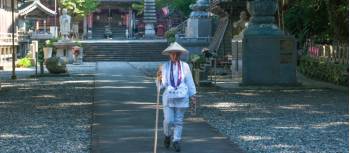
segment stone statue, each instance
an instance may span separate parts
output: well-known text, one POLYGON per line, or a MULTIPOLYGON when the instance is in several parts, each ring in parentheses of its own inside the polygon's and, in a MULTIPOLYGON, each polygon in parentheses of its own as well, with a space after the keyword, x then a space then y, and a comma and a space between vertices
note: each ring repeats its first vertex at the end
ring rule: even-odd
POLYGON ((63 9, 62 11, 62 15, 60 17, 60 32, 62 36, 63 36, 65 40, 66 40, 70 39, 68 37, 71 30, 70 31, 71 16, 70 17, 67 13, 67 9, 63 9))
POLYGON ((248 26, 249 18, 246 11, 242 11, 240 14, 240 19, 237 21, 233 23, 233 30, 235 37, 240 37, 241 39, 242 33, 247 26, 248 26))

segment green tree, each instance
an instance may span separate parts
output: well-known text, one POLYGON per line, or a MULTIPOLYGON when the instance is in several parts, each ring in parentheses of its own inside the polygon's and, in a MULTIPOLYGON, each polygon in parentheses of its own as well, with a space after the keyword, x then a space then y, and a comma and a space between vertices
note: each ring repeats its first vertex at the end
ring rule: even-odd
POLYGON ((84 18, 87 15, 94 11, 95 11, 99 4, 100 3, 96 0, 60 0, 60 4, 62 7, 67 9, 72 15, 76 20, 80 20, 84 18))
MULTIPOLYGON (((183 17, 184 15, 184 17, 189 15, 191 11, 190 7, 189 9, 190 4, 194 4, 196 1, 197 0, 156 0, 156 8, 159 9, 160 9, 167 6, 169 7, 170 12, 172 12, 176 10, 180 12, 183 17)), ((132 8, 138 12, 138 15, 141 15, 143 12, 144 5, 142 4, 144 3, 143 1, 140 3, 134 3, 132 4, 132 8)))
POLYGON ((296 36, 300 42, 304 42, 307 38, 311 38, 315 39, 320 42, 328 42, 333 40, 342 41, 347 41, 348 39, 348 1, 340 0, 294 0, 289 2, 289 6, 285 13, 284 22, 288 31, 296 36))
POLYGON ((328 17, 329 22, 332 33, 333 38, 336 40, 344 42, 348 42, 349 28, 348 30, 349 24, 349 1, 347 0, 325 0, 327 5, 328 17))

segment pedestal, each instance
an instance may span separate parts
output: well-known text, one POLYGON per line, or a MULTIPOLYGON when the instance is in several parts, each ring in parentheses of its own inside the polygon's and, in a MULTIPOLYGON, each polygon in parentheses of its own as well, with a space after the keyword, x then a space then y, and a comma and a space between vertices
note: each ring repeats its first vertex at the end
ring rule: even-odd
POLYGON ((185 36, 188 37, 192 38, 205 37, 210 37, 211 35, 211 28, 212 30, 211 23, 211 19, 209 18, 191 18, 187 20, 187 24, 185 36))
MULTIPOLYGON (((70 41, 60 41, 54 44, 54 45, 56 48, 56 52, 57 50, 56 56, 59 57, 64 60, 69 64, 73 64, 74 60, 73 54, 72 52, 72 48, 77 45, 74 42, 70 41)), ((82 63, 83 57, 83 49, 81 46, 80 51, 80 53, 78 58, 78 62, 81 63, 82 63)))
POLYGON ((152 24, 146 24, 145 29, 145 37, 150 38, 156 37, 155 36, 155 32, 154 25, 152 24))
POLYGON ((275 13, 277 10, 277 0, 255 0, 253 1, 248 1, 247 5, 247 9, 251 15, 250 23, 244 32, 243 43, 243 54, 242 58, 243 62, 242 77, 242 85, 297 85, 296 72, 296 42, 294 38, 286 35, 275 25, 275 13))
POLYGON ((293 37, 281 35, 279 37, 278 35, 272 36, 255 35, 251 36, 245 36, 243 40, 243 56, 242 85, 297 85, 296 72, 296 45, 295 40, 293 37))

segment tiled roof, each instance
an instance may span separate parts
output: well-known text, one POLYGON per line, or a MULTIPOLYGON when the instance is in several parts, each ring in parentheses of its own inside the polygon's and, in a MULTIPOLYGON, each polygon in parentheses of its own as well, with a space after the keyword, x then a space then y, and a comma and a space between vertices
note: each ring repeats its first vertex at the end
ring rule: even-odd
POLYGON ((39 1, 41 0, 35 0, 31 2, 29 2, 25 4, 19 8, 19 15, 22 16, 26 16, 38 9, 39 10, 42 12, 44 12, 43 16, 47 15, 52 16, 56 14, 56 12, 48 8, 39 1))

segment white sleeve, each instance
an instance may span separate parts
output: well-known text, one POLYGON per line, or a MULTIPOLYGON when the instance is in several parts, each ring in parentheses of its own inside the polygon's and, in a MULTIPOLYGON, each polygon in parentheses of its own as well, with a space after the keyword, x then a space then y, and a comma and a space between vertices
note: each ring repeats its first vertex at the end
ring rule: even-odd
POLYGON ((184 64, 184 67, 185 83, 187 86, 189 90, 189 95, 190 97, 196 94, 196 88, 192 75, 191 70, 188 64, 184 62, 183 66, 184 64))
POLYGON ((160 88, 161 89, 162 89, 168 86, 168 81, 166 73, 167 74, 168 73, 167 70, 168 72, 167 67, 168 67, 167 63, 164 63, 162 66, 162 82, 160 88))
POLYGON ((167 78, 166 75, 168 73, 167 71, 167 67, 166 69, 167 65, 165 62, 163 65, 162 63, 162 71, 161 69, 162 73, 162 83, 161 81, 160 85, 157 79, 155 80, 157 88, 159 86, 161 90, 162 89, 165 88, 168 84, 167 78))

